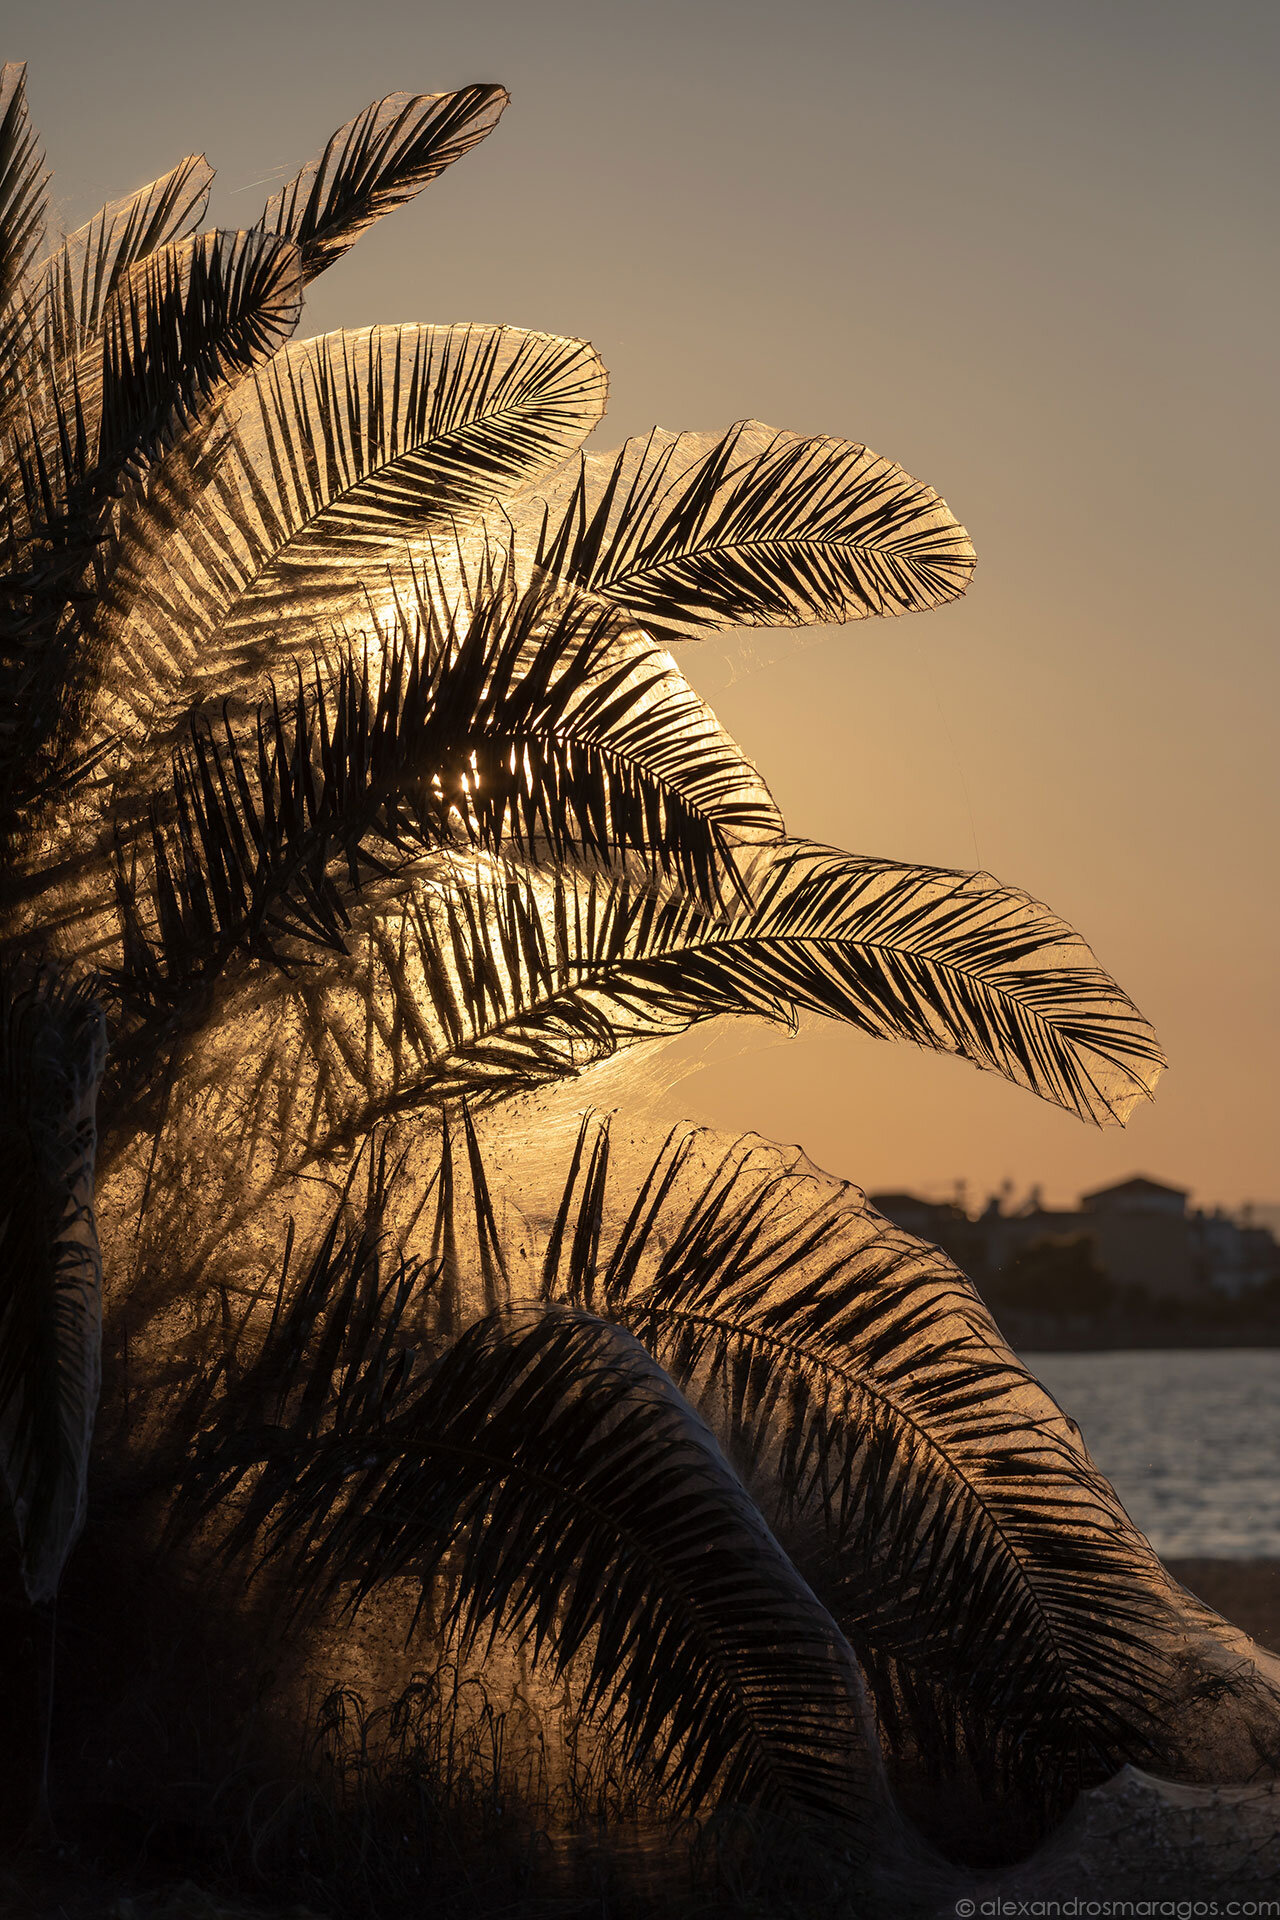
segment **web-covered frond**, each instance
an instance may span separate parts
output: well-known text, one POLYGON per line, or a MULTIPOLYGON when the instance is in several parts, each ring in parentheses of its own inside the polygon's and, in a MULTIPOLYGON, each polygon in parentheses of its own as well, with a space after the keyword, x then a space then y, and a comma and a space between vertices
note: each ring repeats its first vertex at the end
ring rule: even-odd
MULTIPOLYGON (((849 1635, 872 1681, 891 1751, 934 1768, 971 1767, 986 1791, 1062 1806, 1078 1789, 1128 1762, 1153 1763, 1182 1648, 1182 1610, 1167 1577, 1083 1448, 1078 1432, 1005 1345, 969 1284, 944 1256, 884 1221, 858 1192, 753 1135, 730 1144, 677 1128, 653 1162, 611 1177, 609 1123, 587 1117, 542 1248, 543 1291, 628 1327, 699 1406, 849 1635)), ((492 1219, 495 1205, 481 1178, 476 1205, 492 1219)))
MULTIPOLYGON (((693 899, 669 891, 626 920, 626 932, 603 950, 568 954, 573 973, 544 1010, 554 1032, 566 1016, 566 994, 577 1009, 590 1007, 593 1022, 626 1035, 669 1033, 724 1012, 791 1020, 804 1009, 842 1020, 865 1032, 958 1055, 1098 1124, 1121 1120, 1154 1084, 1163 1060, 1150 1028, 1074 932, 1038 903, 983 876, 901 865, 792 841, 761 849, 745 868, 746 900, 726 914, 708 918, 693 899)), ((599 922, 613 924, 612 903, 599 922)))
MULTIPOLYGON (((223 390, 276 351, 298 320, 301 296, 295 249, 256 232, 215 232, 167 245, 117 273, 103 303, 99 324, 79 353, 45 363, 7 422, 0 443, 0 490, 4 495, 3 538, 7 589, 47 597, 49 566, 24 580, 13 576, 38 555, 54 554, 55 575, 64 552, 84 551, 116 529, 105 513, 145 468, 223 390)), ((104 553, 104 573, 92 583, 101 592, 112 556, 104 553)))
POLYGON ((305 277, 310 280, 339 258, 370 225, 407 200, 491 132, 509 99, 503 87, 478 83, 443 95, 393 94, 375 102, 331 136, 322 152, 271 199, 261 221, 265 230, 293 239, 301 251, 305 277))
POLYGON ((127 270, 107 300, 99 336, 28 395, 4 432, 0 453, 6 594, 24 597, 28 627, 38 627, 66 601, 76 566, 85 571, 97 552, 98 570, 78 585, 82 602, 100 595, 112 565, 117 503, 156 454, 226 387, 276 350, 296 322, 301 298, 296 253, 289 244, 254 233, 213 233, 165 247, 127 270))
POLYGON ((98 621, 101 595, 115 560, 115 534, 120 495, 139 485, 149 463, 221 390, 275 352, 296 321, 301 294, 296 250, 287 242, 254 233, 211 234, 165 248, 130 268, 107 301, 102 334, 24 405, 4 433, 0 472, 4 496, 0 546, 0 831, 12 846, 44 796, 68 788, 76 761, 90 765, 102 740, 91 741, 93 677, 100 664, 98 621))
MULTIPOLYGON (((396 919, 415 884, 410 864, 436 849, 473 846, 535 862, 636 869, 642 896, 652 876, 681 881, 680 914, 689 922, 733 892, 742 843, 779 835, 783 824, 764 785, 664 653, 635 633, 617 633, 614 617, 572 600, 564 606, 536 592, 514 599, 499 588, 457 632, 428 632, 408 613, 377 656, 353 651, 332 674, 298 681, 292 700, 268 699, 251 727, 198 726, 177 762, 169 805, 154 805, 141 842, 122 828, 118 871, 126 950, 120 988, 125 1000, 157 1010, 189 1001, 235 964, 266 959, 316 972, 317 946, 345 954, 384 912, 396 919)), ((373 989, 352 975, 353 1009, 373 989)), ((452 878, 463 890, 477 875, 454 868, 452 878)))
POLYGON ((750 1142, 715 1168, 679 1226, 667 1212, 662 1252, 646 1262, 633 1234, 605 1288, 615 1310, 685 1382, 699 1382, 732 1427, 735 1452, 776 1477, 778 1506, 799 1529, 821 1522, 815 1550, 843 1618, 874 1657, 886 1710, 911 1711, 910 1676, 941 1681, 954 1696, 960 1725, 972 1707, 1006 1760, 1033 1755, 1046 1776, 1064 1769, 1058 1792, 1110 1772, 1122 1759, 1149 1760, 1175 1629, 1166 1580, 1068 1422, 1004 1345, 964 1279, 944 1256, 883 1221, 853 1192, 804 1168, 789 1171, 780 1152, 750 1142))
POLYGON ((478 1322, 425 1371, 399 1326, 433 1279, 417 1268, 380 1275, 371 1256, 373 1237, 350 1228, 329 1231, 298 1282, 286 1277, 265 1344, 206 1424, 184 1484, 184 1505, 236 1516, 229 1546, 286 1561, 302 1591, 347 1592, 356 1604, 385 1580, 409 1576, 433 1593, 462 1650, 505 1630, 555 1673, 580 1660, 585 1709, 608 1719, 626 1754, 644 1762, 691 1809, 721 1796, 811 1822, 826 1840, 865 1856, 878 1785, 856 1666, 832 1622, 790 1566, 709 1433, 637 1342, 584 1312, 532 1307, 500 1310, 478 1322))
POLYGON ((217 935, 202 940, 184 869, 171 871, 169 897, 149 896, 133 918, 126 898, 123 969, 108 982, 124 1014, 113 1050, 110 1101, 113 1143, 138 1121, 172 1061, 194 1087, 222 1088, 233 1107, 252 1083, 255 1117, 244 1115, 243 1129, 262 1134, 262 1158, 284 1172, 354 1145, 384 1116, 445 1104, 460 1093, 487 1102, 574 1075, 635 1041, 674 1033, 708 1012, 698 999, 627 991, 625 955, 663 905, 650 884, 565 869, 548 874, 509 860, 439 853, 346 897, 340 949, 325 953, 318 934, 271 929, 272 967, 228 957, 221 977, 208 971, 217 935))
MULTIPOLYGON (((557 468, 603 417, 608 377, 595 351, 584 342, 510 328, 462 327, 376 329, 369 335, 337 335, 315 345, 307 367, 298 348, 279 362, 281 388, 263 401, 263 419, 241 429, 248 441, 276 449, 276 462, 288 469, 287 440, 315 447, 323 474, 290 476, 298 503, 279 517, 283 538, 270 548, 227 619, 226 642, 239 651, 366 613, 371 593, 385 603, 391 596, 382 579, 419 555, 432 560, 456 547, 462 530, 498 500, 557 468)), ((260 393, 276 369, 258 382, 260 393)))
POLYGON ((249 230, 213 232, 163 248, 131 268, 107 304, 104 318, 99 463, 150 460, 172 440, 219 391, 270 359, 294 331, 302 308, 298 251, 290 242, 249 230))
POLYGON ((557 1035, 572 1003, 574 1027, 589 1008, 593 1031, 616 1023, 619 1035, 671 1034, 696 1021, 731 1012, 789 1021, 804 1009, 842 1020, 867 1033, 958 1055, 1098 1124, 1121 1120, 1153 1086, 1163 1059, 1150 1028, 1074 932, 1028 895, 1001 887, 989 876, 910 866, 789 841, 761 848, 743 863, 745 899, 725 913, 708 916, 697 900, 671 889, 619 917, 612 882, 596 881, 590 926, 611 928, 607 944, 577 951, 551 932, 562 910, 555 897, 532 893, 531 905, 546 922, 545 947, 565 954, 569 970, 554 975, 554 995, 544 1003, 545 978, 532 999, 518 1001, 530 1025, 504 1034, 505 1058, 514 1062, 515 1041, 539 1038, 542 1017, 557 1035))
POLYGON ((102 328, 108 301, 132 266, 195 229, 205 210, 214 173, 203 156, 188 156, 169 172, 133 194, 108 204, 74 232, 31 275, 21 297, 29 334, 28 353, 39 356, 49 374, 66 358, 81 352, 102 328))
POLYGON ((85 990, 49 968, 18 970, 0 967, 0 1464, 21 1547, 23 1580, 30 1600, 50 1600, 84 1520, 89 1451, 99 1389, 101 1325, 101 1265, 94 1215, 95 1101, 104 1063, 106 1034, 102 1011, 85 990))
POLYGON ((655 988, 665 980, 731 1008, 768 1010, 779 1001, 840 1018, 870 1034, 959 1055, 1096 1124, 1123 1123, 1139 1100, 1150 1096, 1165 1061, 1149 1025, 1072 928, 1023 891, 1003 886, 989 874, 912 866, 795 841, 759 854, 747 879, 752 902, 704 943, 668 956, 653 951, 645 977, 655 988))
MULTIPOLYGON (((39 252, 44 236, 46 175, 43 152, 26 110, 24 64, 7 63, 0 70, 0 425, 21 397, 29 338, 29 328, 22 295, 24 280, 32 258, 39 252)), ((3 471, 4 455, 0 448, 0 475, 3 471)))
POLYGON ((401 326, 331 334, 291 345, 228 396, 208 436, 164 461, 138 508, 125 520, 104 618, 109 634, 108 723, 133 744, 148 729, 162 741, 194 701, 213 702, 252 689, 291 655, 321 645, 335 625, 368 615, 363 580, 375 577, 429 527, 451 531, 510 490, 551 470, 580 443, 604 412, 608 377, 590 346, 515 328, 401 326))
MULTIPOLYGON (((391 1112, 457 1097, 496 1099, 578 1073, 638 1041, 668 1036, 721 1014, 748 1014, 785 1022, 811 1009, 870 1033, 960 1055, 1096 1122, 1119 1118, 1154 1078, 1160 1057, 1149 1028, 1072 932, 1029 898, 977 876, 856 858, 805 843, 783 842, 743 862, 745 902, 716 913, 679 886, 646 886, 600 873, 546 876, 514 863, 426 862, 364 892, 326 930, 337 957, 322 960, 300 906, 277 954, 292 973, 254 989, 252 1021, 265 1020, 287 1078, 317 1087, 317 1124, 341 1141, 391 1112)), ((126 949, 125 991, 154 1018, 200 984, 199 955, 217 951, 211 907, 186 903, 195 859, 174 860, 126 949)))
POLYGON ((748 420, 719 435, 660 431, 630 440, 616 453, 584 456, 550 491, 513 502, 508 512, 522 559, 626 609, 656 633, 679 639, 739 625, 795 626, 896 614, 938 606, 964 592, 975 564, 972 544, 937 493, 858 443, 822 437, 805 438, 748 420))

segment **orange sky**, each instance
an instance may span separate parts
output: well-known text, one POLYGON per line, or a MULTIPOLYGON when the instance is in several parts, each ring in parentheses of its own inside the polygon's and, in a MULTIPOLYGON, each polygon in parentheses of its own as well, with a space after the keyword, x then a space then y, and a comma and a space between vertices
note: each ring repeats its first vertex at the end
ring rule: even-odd
POLYGON ((1276 667, 1271 469, 1277 439, 1275 177, 1280 14, 1273 5, 1175 0, 829 0, 645 0, 432 0, 197 5, 9 0, 5 55, 31 61, 30 92, 68 224, 202 145, 221 171, 213 217, 235 226, 340 122, 378 93, 501 79, 515 99, 496 135, 324 277, 302 329, 405 319, 505 321, 591 337, 614 375, 603 445, 653 424, 716 428, 742 416, 864 440, 940 489, 975 537, 980 569, 967 601, 936 615, 683 652, 681 661, 770 779, 792 830, 856 850, 993 871, 1074 920, 1156 1024, 1173 1063, 1156 1103, 1121 1133, 1096 1134, 985 1074, 813 1024, 797 1042, 744 1052, 732 1032, 677 1103, 719 1122, 800 1140, 824 1166, 871 1187, 967 1181, 975 1199, 1005 1177, 1061 1197, 1138 1169, 1183 1183, 1203 1201, 1278 1200, 1276 667))

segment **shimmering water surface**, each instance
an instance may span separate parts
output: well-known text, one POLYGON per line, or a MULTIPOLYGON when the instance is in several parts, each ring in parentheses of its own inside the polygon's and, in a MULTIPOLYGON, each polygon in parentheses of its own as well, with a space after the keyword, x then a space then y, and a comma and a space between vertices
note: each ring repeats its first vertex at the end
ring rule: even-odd
POLYGON ((1080 1426, 1096 1463, 1110 1477, 1134 1522, 1164 1557, 1280 1558, 1280 1348, 1025 1354, 1024 1361, 1080 1426))

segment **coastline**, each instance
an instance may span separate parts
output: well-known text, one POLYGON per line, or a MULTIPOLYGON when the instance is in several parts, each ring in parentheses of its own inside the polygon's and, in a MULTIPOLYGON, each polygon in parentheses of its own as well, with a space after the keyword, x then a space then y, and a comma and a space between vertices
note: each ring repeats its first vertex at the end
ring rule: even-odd
POLYGON ((1196 1317, 1183 1320, 1173 1316, 1071 1316, 999 1310, 987 1303, 1004 1337, 1018 1354, 1041 1352, 1081 1352, 1135 1350, 1173 1350, 1280 1349, 1280 1323, 1273 1318, 1250 1320, 1225 1318, 1207 1322, 1196 1317))

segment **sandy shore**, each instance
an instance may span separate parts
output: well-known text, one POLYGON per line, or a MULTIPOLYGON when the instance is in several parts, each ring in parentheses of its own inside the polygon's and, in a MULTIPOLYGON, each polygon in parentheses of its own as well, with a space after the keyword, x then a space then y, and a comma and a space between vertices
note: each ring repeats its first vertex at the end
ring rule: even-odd
POLYGON ((1170 1559, 1166 1564, 1177 1579, 1200 1598, 1269 1649, 1280 1653, 1280 1560, 1196 1559, 1170 1559))

